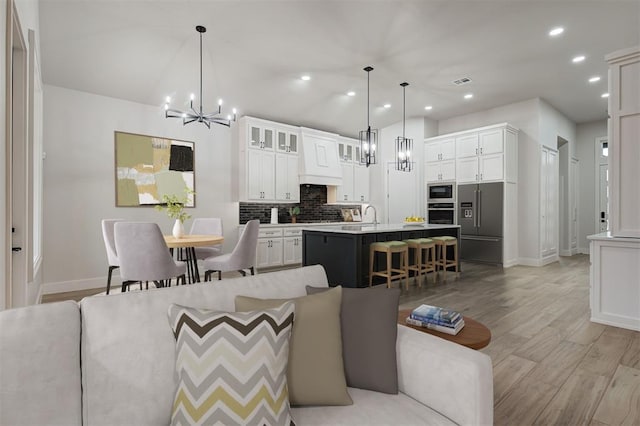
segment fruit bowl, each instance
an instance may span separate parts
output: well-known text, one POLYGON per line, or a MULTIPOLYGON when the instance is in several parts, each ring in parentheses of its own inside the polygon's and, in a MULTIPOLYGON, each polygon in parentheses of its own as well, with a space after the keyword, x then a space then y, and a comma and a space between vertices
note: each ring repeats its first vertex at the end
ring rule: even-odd
POLYGON ((420 226, 425 224, 425 222, 424 218, 415 218, 409 219, 411 218, 407 218, 404 220, 404 224, 407 226, 420 226))

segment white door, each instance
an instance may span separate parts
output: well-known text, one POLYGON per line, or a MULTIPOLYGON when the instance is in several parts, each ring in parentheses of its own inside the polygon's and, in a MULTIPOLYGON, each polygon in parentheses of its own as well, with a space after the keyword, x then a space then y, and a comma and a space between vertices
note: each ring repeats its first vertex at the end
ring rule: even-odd
POLYGON ((387 204, 386 208, 387 216, 387 223, 395 224, 403 222, 406 217, 412 215, 421 216, 421 211, 418 206, 418 201, 419 191, 416 180, 417 173, 415 171, 411 172, 395 171, 395 163, 387 163, 387 204))
POLYGON ((600 164, 599 169, 598 202, 598 214, 597 221, 599 228, 599 232, 605 232, 609 230, 608 194, 608 164, 600 164))
POLYGON ((578 232, 579 228, 578 223, 578 214, 577 210, 579 205, 579 160, 572 157, 570 165, 571 168, 570 173, 570 207, 569 205, 570 211, 570 246, 572 255, 577 253, 578 245, 578 232))
POLYGON ((557 151, 546 148, 541 148, 541 169, 540 220, 541 256, 549 256, 557 253, 558 225, 558 174, 557 151))

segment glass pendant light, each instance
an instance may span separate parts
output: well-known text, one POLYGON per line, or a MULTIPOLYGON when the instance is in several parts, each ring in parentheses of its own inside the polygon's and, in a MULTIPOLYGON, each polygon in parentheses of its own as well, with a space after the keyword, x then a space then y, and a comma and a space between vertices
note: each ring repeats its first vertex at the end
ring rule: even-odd
POLYGON ((376 153, 379 149, 378 142, 378 130, 371 128, 369 120, 369 78, 370 72, 375 68, 368 66, 363 69, 367 72, 367 129, 359 132, 360 146, 360 163, 366 165, 367 167, 372 164, 376 164, 376 153))
POLYGON ((410 172, 412 168, 412 158, 411 160, 413 140, 405 137, 405 123, 406 115, 405 111, 406 105, 406 87, 410 83, 404 82, 399 85, 403 87, 403 115, 402 136, 396 137, 396 170, 401 171, 410 172))

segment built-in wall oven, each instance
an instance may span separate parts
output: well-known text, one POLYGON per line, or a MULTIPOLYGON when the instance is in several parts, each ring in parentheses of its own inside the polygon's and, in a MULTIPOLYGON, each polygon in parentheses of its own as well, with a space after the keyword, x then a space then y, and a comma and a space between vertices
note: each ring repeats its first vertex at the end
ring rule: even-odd
POLYGON ((456 202, 455 197, 455 183, 439 183, 437 184, 429 184, 427 187, 427 222, 430 224, 456 224, 455 205, 456 202))

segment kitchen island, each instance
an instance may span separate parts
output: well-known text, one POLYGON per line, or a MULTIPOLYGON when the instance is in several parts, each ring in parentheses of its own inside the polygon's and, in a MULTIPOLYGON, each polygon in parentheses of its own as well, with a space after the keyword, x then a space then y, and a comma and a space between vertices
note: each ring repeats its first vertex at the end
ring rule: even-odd
MULTIPOLYGON (((369 247, 371 243, 389 241, 400 241, 412 238, 425 238, 437 236, 452 236, 458 239, 460 246, 460 227, 456 225, 419 225, 355 223, 346 225, 325 226, 314 228, 302 228, 302 265, 322 264, 326 271, 330 285, 341 285, 345 287, 363 287, 368 286, 369 257, 369 247)), ((374 259, 376 271, 381 268, 377 265, 382 265, 383 255, 377 255, 374 259)), ((384 283, 382 277, 374 277, 374 285, 384 283)))

